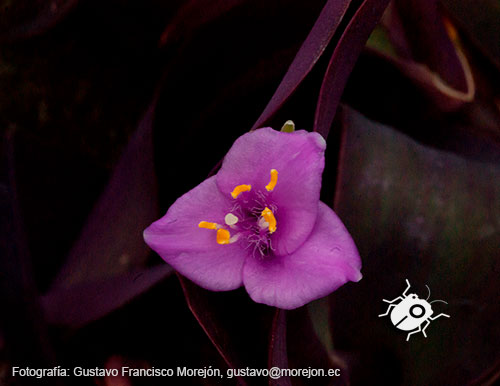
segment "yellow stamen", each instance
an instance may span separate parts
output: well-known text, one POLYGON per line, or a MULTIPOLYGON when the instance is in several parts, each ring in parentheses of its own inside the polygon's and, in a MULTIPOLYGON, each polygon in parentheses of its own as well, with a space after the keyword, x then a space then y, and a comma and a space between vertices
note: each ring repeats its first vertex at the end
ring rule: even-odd
POLYGON ((270 170, 271 178, 270 182, 266 186, 266 190, 270 192, 271 191, 273 191, 277 183, 278 175, 278 171, 275 169, 270 170))
POLYGON ((239 185, 235 187, 231 194, 231 195, 235 200, 241 193, 252 190, 251 189, 251 185, 246 185, 242 184, 244 185, 239 185))
POLYGON ((209 229, 213 229, 213 230, 217 229, 217 224, 213 222, 202 221, 198 224, 199 228, 209 229))
POLYGON ((216 239, 218 244, 229 244, 230 240, 230 232, 227 230, 222 228, 217 230, 217 234, 216 239))
POLYGON ((269 225, 268 229, 270 233, 272 233, 276 231, 277 224, 276 219, 272 211, 267 207, 261 212, 261 215, 269 225))

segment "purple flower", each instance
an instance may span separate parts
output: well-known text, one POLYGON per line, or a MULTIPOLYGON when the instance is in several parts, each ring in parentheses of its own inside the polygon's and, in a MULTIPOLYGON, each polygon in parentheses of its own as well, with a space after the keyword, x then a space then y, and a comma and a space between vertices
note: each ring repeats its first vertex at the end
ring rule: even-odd
POLYGON ((325 140, 318 134, 300 130, 290 133, 278 132, 268 127, 244 135, 237 139, 226 156, 219 172, 179 198, 169 209, 164 217, 155 222, 143 232, 147 244, 180 273, 204 288, 216 291, 232 290, 244 285, 253 301, 286 309, 297 308, 313 300, 327 295, 348 281, 360 281, 361 261, 353 240, 336 214, 319 199, 324 160, 325 140))

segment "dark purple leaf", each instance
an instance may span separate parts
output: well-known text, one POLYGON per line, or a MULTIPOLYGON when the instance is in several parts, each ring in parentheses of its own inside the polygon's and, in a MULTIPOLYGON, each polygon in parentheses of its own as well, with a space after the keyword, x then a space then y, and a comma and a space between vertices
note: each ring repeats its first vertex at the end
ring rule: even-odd
POLYGON ((93 281, 88 281, 81 284, 77 284, 69 288, 55 289, 44 295, 41 299, 46 318, 49 323, 77 328, 102 317, 122 306, 170 275, 173 271, 171 267, 166 264, 162 264, 153 268, 136 269, 122 274, 93 281))
POLYGON ((389 37, 397 50, 397 55, 381 53, 387 60, 391 61, 407 76, 426 92, 430 99, 445 111, 457 109, 465 103, 473 100, 475 92, 475 86, 470 66, 456 38, 452 39, 448 30, 452 31, 454 27, 450 24, 445 28, 444 19, 435 0, 416 1, 410 0, 399 0, 392 5, 384 16, 383 23, 388 32, 389 37))
POLYGON ((440 2, 448 13, 457 23, 466 34, 469 39, 487 56, 499 71, 500 69, 500 30, 499 26, 500 14, 500 8, 497 0, 482 0, 479 2, 476 0, 462 0, 458 1, 452 0, 440 0, 440 2))
MULTIPOLYGON (((286 330, 286 310, 276 309, 271 332, 271 339, 269 349, 269 368, 276 367, 283 369, 288 369, 288 359, 286 339, 287 339, 286 330)), ((287 386, 291 385, 290 377, 286 376, 278 379, 269 378, 269 382, 270 386, 277 385, 287 386)))
POLYGON ((340 380, 348 384, 349 376, 349 370, 348 363, 341 353, 335 350, 333 341, 331 319, 330 321, 331 308, 330 304, 335 295, 335 294, 330 295, 330 296, 316 300, 308 305, 308 310, 314 331, 324 349, 328 355, 332 368, 339 368, 341 371, 341 375, 340 380))
MULTIPOLYGON (((311 320, 309 307, 303 307, 287 312, 287 347, 289 367, 292 369, 301 368, 305 368, 324 369, 324 370, 340 368, 341 372, 340 377, 314 377, 314 385, 343 385, 348 377, 342 370, 339 365, 332 360, 327 349, 320 340, 315 327, 311 320)), ((302 377, 293 377, 293 383, 298 385, 307 384, 312 380, 302 377)))
POLYGON ((318 132, 327 138, 341 96, 350 74, 358 57, 363 49, 368 38, 381 17, 390 0, 365 0, 360 6, 344 31, 332 55, 321 87, 316 109, 314 124, 314 131, 318 132))
MULTIPOLYGON (((275 308, 254 303, 243 289, 227 292, 213 292, 201 288, 182 276, 178 275, 181 284, 185 295, 188 306, 202 328, 230 368, 239 369, 248 367, 253 368, 265 368, 267 364, 268 348, 268 333, 271 327, 275 308)), ((240 384, 252 383, 252 379, 244 379, 239 377, 240 384)))
POLYGON ((476 379, 469 383, 469 386, 488 386, 496 384, 500 379, 500 359, 497 359, 494 365, 486 371, 486 372, 476 379))
POLYGON ((418 141, 427 145, 479 160, 497 163, 500 159, 500 113, 494 105, 491 87, 487 74, 480 68, 475 69, 474 76, 477 87, 474 101, 465 105, 459 111, 443 114, 443 110, 411 79, 407 76, 392 62, 372 49, 368 49, 363 52, 349 80, 342 98, 345 103, 359 111, 371 119, 395 127, 418 141))
POLYGON ((118 163, 108 185, 88 218, 79 238, 73 247, 66 262, 53 283, 52 290, 71 287, 77 284, 111 277, 125 272, 143 263, 149 254, 149 249, 143 241, 142 232, 148 225, 158 217, 157 183, 154 171, 152 144, 152 120, 156 103, 152 103, 118 163))
POLYGON ((358 283, 342 287, 333 296, 332 318, 336 348, 348 352, 357 352, 359 356, 351 372, 359 385, 382 377, 389 384, 466 384, 491 367, 497 357, 500 344, 496 320, 500 319, 500 304, 496 301, 500 284, 499 276, 500 214, 500 168, 498 164, 476 161, 424 146, 389 127, 370 121, 351 109, 342 109, 341 119, 343 133, 335 209, 353 236, 363 261, 363 279, 358 283), (405 286, 405 279, 409 279, 415 293, 427 296, 426 284, 431 288, 431 299, 443 299, 449 304, 435 303, 434 312, 447 312, 452 318, 433 321, 427 330, 427 338, 417 334, 407 343, 405 333, 395 328, 389 320, 377 316, 385 310, 382 299, 400 294, 405 286))
POLYGON ((466 58, 462 52, 457 50, 458 60, 462 68, 462 73, 465 77, 467 86, 465 92, 455 89, 441 79, 437 74, 433 72, 424 64, 406 60, 396 57, 383 55, 384 58, 394 63, 401 72, 414 81, 441 110, 446 111, 456 110, 464 104, 473 100, 475 92, 475 86, 470 67, 466 58))
POLYGON ((185 40, 202 26, 211 22, 245 1, 246 0, 222 0, 218 1, 208 0, 190 0, 181 6, 181 7, 170 21, 160 37, 160 46, 165 45, 174 40, 181 38, 185 40))
POLYGON ((55 360, 46 325, 38 299, 38 292, 33 275, 33 269, 26 239, 17 196, 13 133, 9 131, 0 138, 0 281, 0 301, 2 308, 0 315, 0 323, 5 351, 9 353, 10 359, 15 363, 25 363, 33 366, 50 367, 54 365, 55 360))
POLYGON ((50 29, 68 14, 77 4, 79 0, 51 0, 46 2, 33 1, 29 1, 22 4, 16 2, 10 7, 5 6, 4 12, 2 16, 3 26, 0 30, 0 41, 5 41, 10 42, 38 35, 50 29))
MULTIPOLYGON (((407 40, 411 56, 407 59, 426 64, 432 72, 437 73, 450 87, 467 93, 467 83, 461 63, 458 56, 456 47, 451 40, 444 22, 443 16, 439 9, 437 0, 396 0, 393 4, 391 13, 394 19, 399 18, 402 29, 398 28, 399 35, 407 40)), ((385 23, 391 33, 391 22, 385 23)))
POLYGON ((176 51, 175 64, 166 75, 166 85, 160 99, 157 117, 155 121, 155 143, 160 183, 174 178, 180 182, 162 193, 162 198, 168 204, 207 175, 212 167, 219 161, 237 137, 247 131, 264 108, 262 95, 271 95, 285 73, 325 3, 325 0, 314 0, 305 7, 302 3, 278 2, 259 1, 245 2, 232 9, 230 16, 220 17, 217 22, 204 26, 200 32, 181 47, 182 53, 176 51), (204 153, 202 167, 196 162, 184 163, 182 169, 173 170, 167 166, 179 161, 179 156, 184 156, 188 146, 192 155, 204 153), (160 149, 167 143, 176 143, 179 150, 166 152, 160 149), (211 147, 211 152, 205 151, 208 143, 211 147), (184 74, 179 78, 178 73, 184 74))
POLYGON ((311 322, 315 332, 322 344, 330 354, 333 350, 333 343, 332 336, 329 319, 330 313, 330 303, 328 297, 324 297, 308 304, 307 307, 311 318, 311 322))
POLYGON ((310 71, 323 53, 338 27, 351 1, 349 0, 328 0, 321 12, 313 27, 295 57, 271 99, 251 129, 259 128, 275 113, 292 94, 310 71))

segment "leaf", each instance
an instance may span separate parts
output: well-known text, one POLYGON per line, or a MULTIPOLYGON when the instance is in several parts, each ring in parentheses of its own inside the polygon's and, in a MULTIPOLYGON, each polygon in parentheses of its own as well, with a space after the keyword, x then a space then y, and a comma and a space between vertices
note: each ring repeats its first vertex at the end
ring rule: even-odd
POLYGON ((497 360, 494 365, 478 378, 469 383, 470 386, 487 386, 494 385, 500 378, 500 359, 497 359, 497 360))
POLYGON ((341 113, 343 137, 335 203, 336 211, 354 238, 363 261, 363 281, 343 287, 336 292, 331 315, 338 349, 360 353, 352 372, 360 385, 382 376, 387 384, 466 384, 492 366, 500 343, 496 321, 500 316, 500 304, 496 301, 500 284, 500 263, 498 246, 500 242, 500 168, 498 164, 476 161, 424 146, 389 127, 371 121, 347 107, 341 113), (427 296, 426 284, 430 287, 433 299, 443 299, 450 304, 437 303, 433 305, 435 312, 447 312, 452 318, 434 320, 426 331, 428 336, 415 335, 406 343, 406 334, 393 326, 389 320, 377 316, 386 309, 382 299, 398 296, 404 290, 406 277, 411 282, 413 292, 427 296))
POLYGON ((16 184, 16 172, 14 162, 14 135, 10 130, 1 137, 0 158, 0 221, 0 301, 4 310, 0 313, 1 336, 3 352, 9 352, 9 361, 44 367, 50 367, 54 365, 54 352, 50 342, 46 324, 38 300, 38 293, 33 275, 33 269, 20 212, 16 184))
MULTIPOLYGON (((326 371, 329 369, 339 369, 338 365, 332 361, 326 348, 319 339, 314 327, 310 316, 309 307, 302 307, 287 312, 287 346, 289 366, 292 369, 302 368, 323 369, 326 371)), ((314 385, 341 385, 346 384, 348 377, 341 369, 340 377, 314 377, 314 385)), ((302 377, 294 377, 294 384, 309 384, 310 379, 302 377)))
MULTIPOLYGON (((445 114, 429 96, 391 62, 372 49, 364 51, 351 76, 342 98, 343 102, 357 110, 370 119, 395 127, 421 143, 470 158, 491 163, 500 161, 500 113, 495 112, 494 99, 488 91, 478 86, 475 100, 458 111, 445 114)), ((485 77, 481 84, 491 83, 491 79, 485 77)), ((474 74, 476 80, 481 72, 479 68, 474 74)), ((332 192, 324 199, 327 200, 333 196, 332 192)))
POLYGON ((407 76, 426 92, 431 99, 444 111, 454 110, 466 103, 472 101, 475 95, 475 84, 470 66, 457 38, 451 39, 450 34, 456 35, 454 28, 449 22, 445 25, 443 16, 435 0, 416 1, 412 0, 398 0, 390 7, 384 16, 383 25, 387 29, 388 35, 399 54, 394 55, 379 51, 387 60, 391 61, 407 76))
POLYGON ((334 348, 331 323, 330 319, 331 309, 330 305, 331 301, 335 296, 335 293, 312 302, 307 305, 308 312, 313 330, 319 341, 318 342, 324 349, 328 358, 330 368, 340 369, 340 375, 336 381, 340 384, 349 384, 350 372, 348 362, 339 351, 334 348))
POLYGON ((327 138, 341 96, 350 74, 359 55, 363 49, 367 40, 390 0, 365 0, 357 10, 344 31, 332 55, 323 79, 317 104, 314 121, 314 130, 322 134, 324 138, 327 138))
POLYGON ((166 264, 162 264, 153 268, 145 269, 138 269, 114 276, 73 285, 69 288, 55 289, 44 295, 41 299, 47 321, 52 324, 61 325, 77 328, 96 320, 122 306, 170 275, 174 270, 166 264))
POLYGON ((442 13, 439 9, 437 0, 396 0, 390 12, 391 17, 385 24, 389 30, 389 36, 391 36, 391 20, 399 18, 399 26, 397 30, 408 43, 410 57, 403 58, 426 64, 431 72, 437 73, 447 85, 455 89, 464 92, 468 91, 463 68, 458 57, 457 50, 450 36, 451 34, 456 35, 452 25, 445 26, 442 13))
POLYGON ((307 308, 309 313, 313 329, 322 345, 328 354, 332 365, 342 369, 342 377, 348 379, 347 372, 348 374, 348 367, 346 362, 338 352, 334 349, 332 332, 330 320, 331 307, 330 306, 330 296, 328 296, 317 300, 308 304, 307 308))
POLYGON ((172 41, 182 37, 184 40, 204 25, 211 22, 245 1, 246 0, 224 0, 220 1, 206 0, 190 0, 181 6, 163 32, 161 36, 159 45, 164 46, 172 41), (204 10, 200 12, 201 8, 204 10))
POLYGON ((18 3, 10 7, 6 4, 2 18, 4 22, 4 27, 0 29, 0 41, 12 42, 38 35, 48 30, 54 26, 75 8, 79 0, 52 0, 44 3, 40 6, 37 1, 31 1, 26 4, 21 5, 18 3))
POLYGON ((323 53, 338 27, 351 1, 349 0, 328 0, 307 37, 297 53, 271 99, 253 126, 251 130, 261 127, 283 104, 292 94, 317 62, 323 53))
MULTIPOLYGON (((276 367, 282 369, 288 369, 288 363, 286 325, 286 310, 276 309, 271 332, 271 338, 269 348, 269 368, 276 367)), ((270 378, 269 385, 279 385, 288 386, 292 384, 289 376, 288 376, 277 379, 270 378)))
POLYGON ((500 6, 497 0, 482 0, 479 2, 476 0, 463 0, 459 1, 449 0, 440 0, 440 2, 465 33, 470 40, 487 56, 499 71, 500 69, 500 30, 499 26, 500 14, 500 6))
POLYGON ((152 144, 152 120, 156 103, 152 103, 115 168, 109 183, 87 220, 78 240, 74 245, 64 265, 60 271, 52 286, 51 291, 93 281, 97 281, 124 273, 143 263, 149 254, 149 250, 143 240, 142 232, 158 215, 157 183, 154 171, 152 144))
MULTIPOLYGON (((229 367, 234 369, 251 368, 265 368, 267 364, 268 332, 273 320, 274 308, 254 303, 243 289, 227 292, 213 292, 201 288, 182 276, 178 275, 189 308, 205 332, 229 367)), ((237 377, 241 385, 252 384, 252 378, 246 379, 237 377)))

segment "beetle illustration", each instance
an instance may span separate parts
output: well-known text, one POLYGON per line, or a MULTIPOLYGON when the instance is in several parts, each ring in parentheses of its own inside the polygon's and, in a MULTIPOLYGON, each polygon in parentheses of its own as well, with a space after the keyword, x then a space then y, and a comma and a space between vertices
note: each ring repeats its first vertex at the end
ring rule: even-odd
POLYGON ((401 296, 394 299, 392 301, 383 299, 383 301, 390 304, 387 310, 384 314, 380 314, 379 318, 390 314, 390 319, 394 326, 403 331, 410 331, 407 337, 406 341, 409 341, 411 335, 419 332, 423 333, 424 337, 427 337, 425 331, 432 321, 442 316, 450 318, 450 316, 443 313, 433 316, 433 312, 431 304, 435 302, 442 302, 448 304, 448 303, 442 300, 427 301, 430 296, 430 288, 426 285, 429 292, 427 299, 421 299, 415 294, 406 295, 411 286, 409 281, 406 278, 407 287, 401 296))

